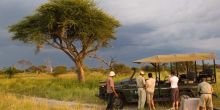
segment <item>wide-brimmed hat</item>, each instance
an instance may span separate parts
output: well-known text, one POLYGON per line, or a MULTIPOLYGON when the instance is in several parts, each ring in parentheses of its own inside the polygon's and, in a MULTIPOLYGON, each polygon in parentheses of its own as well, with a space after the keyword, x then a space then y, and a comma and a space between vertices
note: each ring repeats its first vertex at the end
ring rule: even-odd
POLYGON ((115 76, 115 72, 114 71, 110 71, 109 76, 115 76))

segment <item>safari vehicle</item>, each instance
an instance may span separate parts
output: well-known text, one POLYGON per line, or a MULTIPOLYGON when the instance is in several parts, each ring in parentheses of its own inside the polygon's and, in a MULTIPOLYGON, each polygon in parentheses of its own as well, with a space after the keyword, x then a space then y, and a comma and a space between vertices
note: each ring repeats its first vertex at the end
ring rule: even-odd
MULTIPOLYGON (((155 72, 154 71, 156 78, 156 84, 154 96, 154 100, 157 101, 171 101, 171 94, 170 83, 166 81, 168 80, 166 76, 163 80, 161 77, 161 66, 166 63, 166 64, 170 64, 170 71, 174 71, 176 72, 178 77, 179 77, 179 81, 178 85, 179 87, 180 95, 187 95, 191 97, 195 97, 198 96, 197 90, 197 86, 200 81, 203 77, 207 78, 208 82, 212 84, 216 83, 216 73, 215 58, 215 54, 211 53, 195 53, 193 54, 184 54, 162 55, 158 55, 138 60, 134 61, 134 63, 149 63, 153 65, 155 72), (186 64, 186 69, 185 73, 180 73, 178 70, 178 66, 181 62, 182 63, 186 64), (213 67, 206 68, 204 62, 205 60, 209 60, 209 61, 213 62, 213 67), (199 72, 197 67, 199 62, 197 61, 201 61, 202 67, 199 72), (191 64, 191 68, 189 65, 190 61, 192 65, 191 64)), ((136 73, 134 68, 134 72, 131 76, 131 77, 120 81, 120 82, 115 84, 115 88, 116 90, 119 94, 119 98, 115 98, 114 103, 114 107, 119 108, 123 108, 123 105, 127 102, 137 102, 138 100, 136 81, 134 77, 135 73, 136 73)), ((106 87, 105 83, 101 83, 99 87, 99 97, 103 99, 107 99, 106 87)))

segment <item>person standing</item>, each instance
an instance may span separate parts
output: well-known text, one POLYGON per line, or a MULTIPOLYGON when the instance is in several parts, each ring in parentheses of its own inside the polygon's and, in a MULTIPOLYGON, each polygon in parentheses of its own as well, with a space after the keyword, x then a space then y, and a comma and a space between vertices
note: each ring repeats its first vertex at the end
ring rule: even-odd
POLYGON ((199 102, 200 110, 213 110, 212 96, 213 90, 212 86, 207 82, 206 83, 206 78, 202 78, 202 82, 200 83, 199 83, 198 87, 198 91, 200 95, 200 100, 199 102))
POLYGON ((154 96, 155 84, 156 80, 152 77, 152 73, 148 73, 148 78, 149 78, 146 82, 146 91, 147 101, 149 109, 150 110, 155 110, 154 102, 153 97, 154 96))
POLYGON ((176 110, 174 109, 178 110, 179 103, 178 99, 179 101, 179 94, 178 83, 179 79, 176 75, 175 77, 175 74, 172 70, 171 75, 169 78, 169 82, 171 83, 171 87, 172 101, 172 109, 173 109, 176 110))
POLYGON ((145 103, 146 99, 146 95, 145 86, 146 83, 145 82, 144 74, 146 74, 142 71, 140 71, 140 75, 136 78, 136 82, 138 90, 138 110, 143 110, 144 108, 145 103))
POLYGON ((118 95, 115 90, 114 85, 113 77, 115 76, 115 72, 114 71, 110 71, 109 75, 106 82, 106 86, 108 99, 108 102, 106 110, 113 110, 113 100, 114 96, 117 97, 118 97, 118 95))

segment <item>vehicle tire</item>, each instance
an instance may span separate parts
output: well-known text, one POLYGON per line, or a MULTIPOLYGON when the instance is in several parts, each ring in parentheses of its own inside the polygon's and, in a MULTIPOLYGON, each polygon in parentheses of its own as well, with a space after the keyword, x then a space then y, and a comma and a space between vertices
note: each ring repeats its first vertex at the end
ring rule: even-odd
POLYGON ((122 99, 123 98, 118 97, 114 97, 113 101, 113 105, 114 109, 119 110, 119 109, 123 109, 124 103, 122 99))

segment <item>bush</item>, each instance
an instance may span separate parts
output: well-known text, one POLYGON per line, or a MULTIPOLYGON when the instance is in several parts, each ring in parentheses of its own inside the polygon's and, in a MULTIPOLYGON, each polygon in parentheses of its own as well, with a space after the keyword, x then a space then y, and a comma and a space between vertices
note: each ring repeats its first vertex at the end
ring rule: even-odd
POLYGON ((143 66, 142 65, 141 70, 145 71, 154 72, 155 71, 155 67, 154 67, 150 65, 145 65, 147 66, 143 66))
POLYGON ((5 74, 7 74, 5 75, 9 78, 12 78, 15 74, 20 72, 22 71, 15 69, 17 68, 11 67, 7 67, 9 68, 5 68, 3 72, 5 74))
POLYGON ((27 69, 26 70, 27 72, 36 73, 37 71, 41 71, 40 70, 37 66, 32 66, 27 69))
POLYGON ((0 74, 3 74, 3 70, 0 69, 0 74))
POLYGON ((38 71, 41 72, 47 72, 46 69, 47 67, 45 65, 41 65, 37 67, 38 71))
POLYGON ((128 66, 124 64, 113 64, 112 66, 112 70, 118 74, 129 73, 133 72, 132 71, 132 69, 128 66))
POLYGON ((106 69, 100 68, 94 68, 91 70, 95 72, 106 73, 106 69))
POLYGON ((53 75, 56 76, 60 74, 66 73, 67 71, 67 67, 65 66, 56 66, 53 71, 53 75))

